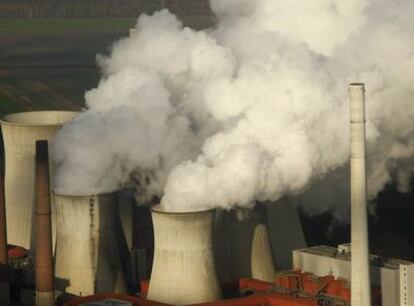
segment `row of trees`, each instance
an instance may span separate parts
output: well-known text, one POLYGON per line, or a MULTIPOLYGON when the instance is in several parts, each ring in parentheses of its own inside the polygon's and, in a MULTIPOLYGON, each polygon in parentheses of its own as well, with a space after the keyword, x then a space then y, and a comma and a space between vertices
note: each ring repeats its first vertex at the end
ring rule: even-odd
POLYGON ((211 13, 209 7, 208 0, 0 0, 0 18, 22 17, 27 18, 60 17, 133 17, 142 12, 152 13, 152 12, 163 8, 167 8, 175 13, 179 15, 207 15, 211 13))

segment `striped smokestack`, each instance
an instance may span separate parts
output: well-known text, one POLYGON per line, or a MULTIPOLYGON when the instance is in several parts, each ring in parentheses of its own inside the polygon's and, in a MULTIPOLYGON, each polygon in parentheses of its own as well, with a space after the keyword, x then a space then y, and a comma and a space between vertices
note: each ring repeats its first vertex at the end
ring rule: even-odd
POLYGON ((349 85, 350 103, 351 148, 351 263, 351 304, 354 306, 368 306, 371 304, 369 265, 367 213, 366 198, 366 176, 365 153, 365 111, 364 84, 358 83, 354 83, 349 85))
POLYGON ((53 268, 52 231, 51 216, 50 197, 49 176, 48 145, 47 141, 36 141, 36 206, 35 210, 36 224, 36 306, 54 306, 54 301, 53 268))

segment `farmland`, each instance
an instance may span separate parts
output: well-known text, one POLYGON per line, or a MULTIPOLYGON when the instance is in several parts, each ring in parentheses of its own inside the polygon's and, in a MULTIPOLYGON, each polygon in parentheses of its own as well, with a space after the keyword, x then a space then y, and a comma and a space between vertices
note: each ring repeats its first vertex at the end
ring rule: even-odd
MULTIPOLYGON (((135 25, 136 18, 72 18, 38 19, 4 19, 0 20, 0 114, 26 110, 37 110, 54 109, 77 110, 84 106, 84 95, 85 91, 96 86, 99 80, 99 70, 96 64, 96 54, 109 54, 113 42, 128 35, 128 29, 135 25)), ((205 16, 191 16, 183 18, 185 24, 197 28, 201 28, 210 24, 210 18, 205 16)))

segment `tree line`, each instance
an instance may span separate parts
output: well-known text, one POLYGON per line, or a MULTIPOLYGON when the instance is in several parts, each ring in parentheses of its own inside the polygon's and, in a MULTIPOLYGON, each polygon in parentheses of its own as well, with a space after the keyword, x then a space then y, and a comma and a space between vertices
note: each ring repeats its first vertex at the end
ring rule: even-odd
POLYGON ((15 17, 24 18, 55 18, 78 17, 135 17, 143 12, 151 13, 162 8, 166 8, 179 15, 187 16, 192 15, 211 15, 208 0, 0 0, 0 18, 11 18, 15 17))

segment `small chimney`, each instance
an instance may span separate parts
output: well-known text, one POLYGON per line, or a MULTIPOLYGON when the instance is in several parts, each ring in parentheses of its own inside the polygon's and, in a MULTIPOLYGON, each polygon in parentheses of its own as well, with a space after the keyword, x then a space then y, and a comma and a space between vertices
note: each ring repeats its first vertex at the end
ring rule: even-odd
POLYGON ((350 103, 351 148, 351 304, 354 306, 371 306, 371 300, 369 266, 367 208, 366 202, 367 198, 366 192, 367 188, 366 176, 365 147, 365 107, 364 84, 358 83, 354 83, 349 85, 350 103))
POLYGON ((49 175, 48 146, 47 141, 36 141, 36 206, 35 210, 36 230, 36 306, 54 306, 53 252, 50 198, 49 175))
POLYGON ((154 258, 147 299, 174 305, 184 305, 214 301, 221 299, 221 293, 216 274, 213 252, 212 230, 214 215, 214 210, 178 213, 163 211, 159 205, 151 209, 154 229, 154 258))

